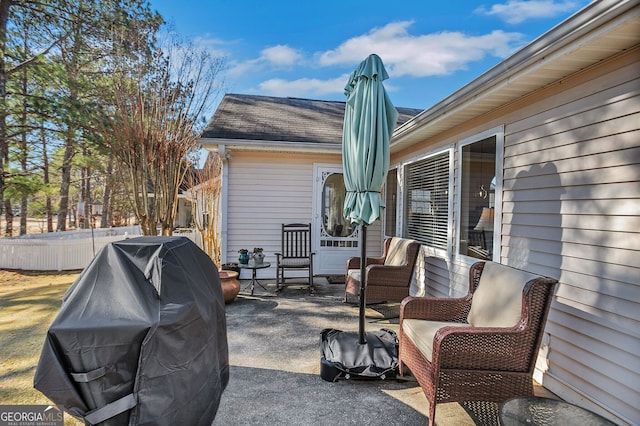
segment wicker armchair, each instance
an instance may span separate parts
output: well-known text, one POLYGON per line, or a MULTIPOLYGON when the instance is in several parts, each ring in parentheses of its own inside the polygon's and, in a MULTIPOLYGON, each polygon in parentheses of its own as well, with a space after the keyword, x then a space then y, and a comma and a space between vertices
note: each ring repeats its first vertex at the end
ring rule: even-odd
MULTIPOLYGON (((366 304, 385 302, 400 302, 409 295, 409 290, 417 257, 421 246, 417 241, 393 237, 385 240, 383 256, 376 258, 367 258, 366 277, 366 304)), ((360 257, 353 257, 348 260, 345 281, 345 302, 358 303, 360 290, 360 257)))
POLYGON ((469 291, 465 298, 407 298, 401 303, 399 337, 399 363, 400 375, 407 366, 420 385, 429 402, 429 425, 434 425, 436 404, 440 402, 486 401, 501 402, 516 395, 533 395, 532 376, 555 285, 557 280, 539 276, 492 262, 477 262, 470 268, 469 291))

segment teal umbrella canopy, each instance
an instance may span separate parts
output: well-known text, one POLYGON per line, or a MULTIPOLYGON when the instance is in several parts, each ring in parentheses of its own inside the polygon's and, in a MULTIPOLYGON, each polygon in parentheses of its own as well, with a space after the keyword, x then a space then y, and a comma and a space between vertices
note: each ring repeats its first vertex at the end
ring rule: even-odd
POLYGON ((342 155, 344 180, 347 193, 344 204, 344 214, 351 222, 366 226, 371 224, 381 217, 385 206, 380 194, 381 188, 385 182, 389 166, 389 142, 397 120, 398 114, 387 94, 382 82, 389 77, 379 56, 373 54, 368 57, 353 71, 345 88, 347 99, 344 119, 342 143, 342 155))

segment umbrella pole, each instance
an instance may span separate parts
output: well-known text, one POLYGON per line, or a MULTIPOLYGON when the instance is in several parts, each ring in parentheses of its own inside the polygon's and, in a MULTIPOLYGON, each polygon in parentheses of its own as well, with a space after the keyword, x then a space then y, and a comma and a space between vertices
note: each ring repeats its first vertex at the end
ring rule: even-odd
POLYGON ((365 325, 365 293, 366 285, 365 281, 366 261, 366 225, 362 224, 361 227, 361 248, 360 271, 360 285, 359 308, 359 344, 366 344, 365 325))

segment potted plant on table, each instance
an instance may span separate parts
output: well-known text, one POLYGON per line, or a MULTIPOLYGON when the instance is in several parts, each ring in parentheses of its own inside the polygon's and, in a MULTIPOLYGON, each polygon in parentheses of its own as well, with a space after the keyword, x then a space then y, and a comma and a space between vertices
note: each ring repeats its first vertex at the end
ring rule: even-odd
POLYGON ((239 258, 238 259, 240 264, 247 264, 250 258, 248 250, 249 249, 242 249, 238 250, 239 254, 239 258))
POLYGON ((262 264, 265 256, 263 252, 263 248, 257 248, 257 247, 253 249, 253 255, 252 255, 255 264, 262 264))

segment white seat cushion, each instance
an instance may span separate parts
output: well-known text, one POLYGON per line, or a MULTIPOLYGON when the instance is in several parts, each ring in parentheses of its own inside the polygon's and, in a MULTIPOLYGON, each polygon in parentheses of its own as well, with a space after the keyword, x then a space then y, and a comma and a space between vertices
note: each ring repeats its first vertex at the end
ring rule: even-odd
POLYGON ((473 295, 470 311, 467 319, 470 325, 477 327, 513 327, 521 320, 522 294, 525 284, 532 279, 537 278, 537 275, 492 262, 486 262, 477 289, 473 295))
POLYGON ((306 267, 310 265, 310 262, 308 258, 285 258, 287 259, 283 259, 278 263, 282 267, 306 267))
POLYGON ((356 282, 360 282, 361 272, 361 270, 359 269, 349 269, 347 272, 348 277, 349 277, 356 281, 356 282))
POLYGON ((402 330, 429 362, 432 362, 432 357, 434 337, 437 331, 441 328, 447 326, 463 327, 469 325, 464 323, 433 321, 415 319, 407 319, 402 321, 402 330))
POLYGON ((390 266, 401 266, 407 263, 407 257, 406 259, 408 245, 415 241, 413 240, 393 237, 390 243, 386 258, 384 264, 390 266))

